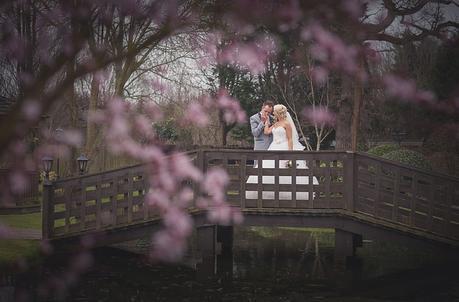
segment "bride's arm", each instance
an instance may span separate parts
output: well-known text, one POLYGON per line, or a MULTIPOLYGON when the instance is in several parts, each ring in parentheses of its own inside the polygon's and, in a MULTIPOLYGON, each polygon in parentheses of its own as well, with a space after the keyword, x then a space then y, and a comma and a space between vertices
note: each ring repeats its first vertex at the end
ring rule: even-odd
POLYGON ((290 150, 293 150, 293 146, 292 133, 292 129, 290 125, 291 124, 286 123, 285 126, 287 138, 289 151, 290 150))
POLYGON ((264 133, 265 135, 269 135, 273 132, 272 131, 273 126, 270 126, 269 122, 267 120, 265 123, 264 129, 264 133))

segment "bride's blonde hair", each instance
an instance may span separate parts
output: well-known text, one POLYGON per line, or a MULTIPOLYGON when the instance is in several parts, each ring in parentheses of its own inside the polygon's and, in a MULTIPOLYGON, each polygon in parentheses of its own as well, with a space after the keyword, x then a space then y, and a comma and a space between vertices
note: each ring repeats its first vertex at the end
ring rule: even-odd
POLYGON ((284 105, 280 104, 276 104, 273 108, 274 115, 278 118, 285 119, 287 118, 287 109, 284 105))

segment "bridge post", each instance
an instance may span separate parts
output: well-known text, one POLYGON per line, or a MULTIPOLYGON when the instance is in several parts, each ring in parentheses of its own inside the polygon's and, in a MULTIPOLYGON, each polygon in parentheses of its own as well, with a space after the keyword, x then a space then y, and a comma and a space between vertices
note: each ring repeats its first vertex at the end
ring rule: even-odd
POLYGON ((221 274, 227 276, 231 276, 233 263, 232 260, 233 228, 232 226, 203 225, 197 228, 197 247, 201 257, 201 262, 197 264, 198 278, 201 279, 206 279, 217 274, 221 274))
POLYGON ((52 234, 53 225, 52 212, 54 201, 53 203, 54 195, 54 185, 50 180, 45 180, 43 185, 42 212, 42 239, 49 239, 52 234))
POLYGON ((349 258, 355 256, 356 247, 362 246, 362 236, 357 234, 348 232, 340 229, 335 229, 335 248, 334 253, 335 261, 335 266, 343 266, 345 267, 348 263, 349 258))
POLYGON ((334 269, 336 286, 346 288, 360 281, 362 270, 362 261, 355 256, 356 247, 362 246, 362 236, 357 234, 352 233, 339 229, 335 229, 335 240, 334 269))
POLYGON ((345 165, 344 178, 346 194, 346 202, 345 209, 352 212, 354 211, 354 204, 356 196, 357 172, 356 152, 347 151, 346 159, 344 165, 345 165))
MULTIPOLYGON (((200 172, 204 173, 204 151, 202 150, 198 150, 197 153, 195 164, 196 166, 200 171, 200 172)), ((197 201, 199 194, 200 196, 200 186, 198 183, 194 182, 193 183, 193 206, 196 206, 196 199, 197 201)))

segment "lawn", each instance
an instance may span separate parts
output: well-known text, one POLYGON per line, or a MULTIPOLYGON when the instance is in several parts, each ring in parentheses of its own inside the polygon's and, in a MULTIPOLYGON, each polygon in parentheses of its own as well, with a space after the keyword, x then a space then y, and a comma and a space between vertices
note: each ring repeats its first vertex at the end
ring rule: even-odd
POLYGON ((8 226, 14 228, 38 229, 41 229, 41 225, 42 217, 41 213, 33 213, 31 214, 6 215, 0 215, 0 223, 8 226))
POLYGON ((0 264, 12 263, 16 260, 21 258, 25 258, 29 260, 33 259, 37 257, 39 253, 39 240, 18 240, 14 239, 12 240, 0 240, 0 264))

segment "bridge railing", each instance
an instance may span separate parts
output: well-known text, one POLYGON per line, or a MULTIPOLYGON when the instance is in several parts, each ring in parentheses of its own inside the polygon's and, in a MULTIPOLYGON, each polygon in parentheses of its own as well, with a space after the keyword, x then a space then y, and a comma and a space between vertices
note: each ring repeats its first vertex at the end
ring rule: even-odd
POLYGON ((354 211, 376 218, 419 230, 425 231, 447 237, 459 239, 459 182, 457 178, 441 174, 417 169, 369 155, 359 153, 355 156, 354 211))
MULTIPOLYGON (((226 190, 227 201, 232 205, 244 209, 280 209, 284 210, 317 209, 339 209, 351 214, 356 213, 369 217, 445 236, 459 239, 459 181, 455 178, 414 169, 392 162, 361 154, 349 152, 325 151, 316 152, 294 151, 284 152, 278 151, 217 150, 210 149, 188 152, 195 165, 204 171, 217 167, 225 169, 231 178, 226 190)), ((43 233, 46 238, 56 238, 94 231, 113 229, 133 224, 146 222, 158 217, 154 210, 144 204, 144 196, 149 188, 144 167, 140 165, 76 178, 59 180, 45 187, 43 211, 43 233)), ((200 192, 199 185, 192 184, 196 198, 200 192)))

